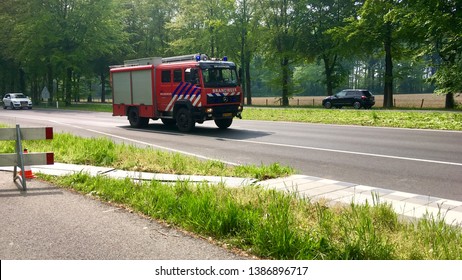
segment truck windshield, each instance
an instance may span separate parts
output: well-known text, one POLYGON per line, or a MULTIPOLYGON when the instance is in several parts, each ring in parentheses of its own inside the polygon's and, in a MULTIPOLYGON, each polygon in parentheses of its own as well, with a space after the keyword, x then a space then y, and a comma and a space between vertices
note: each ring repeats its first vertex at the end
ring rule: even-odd
POLYGON ((235 68, 225 67, 221 67, 211 67, 203 68, 202 71, 204 82, 204 86, 213 88, 218 87, 234 87, 238 85, 237 74, 235 68))

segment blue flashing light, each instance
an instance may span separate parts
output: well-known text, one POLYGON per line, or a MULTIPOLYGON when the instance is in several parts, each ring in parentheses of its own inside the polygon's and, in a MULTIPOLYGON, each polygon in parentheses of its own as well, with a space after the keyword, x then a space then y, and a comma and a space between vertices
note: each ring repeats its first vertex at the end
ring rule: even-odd
POLYGON ((228 57, 226 56, 224 56, 223 59, 223 61, 228 61, 228 57))
POLYGON ((196 58, 195 56, 196 61, 200 61, 201 59, 201 55, 196 55, 196 58))

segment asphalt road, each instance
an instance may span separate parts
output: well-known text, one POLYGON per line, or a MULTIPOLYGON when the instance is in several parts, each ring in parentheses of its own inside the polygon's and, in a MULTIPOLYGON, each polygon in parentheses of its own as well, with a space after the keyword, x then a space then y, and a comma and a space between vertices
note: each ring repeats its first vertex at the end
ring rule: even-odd
POLYGON ((151 121, 147 129, 131 129, 125 117, 114 117, 109 113, 84 112, 59 110, 35 110, 0 110, 0 122, 28 126, 53 126, 56 132, 68 132, 87 137, 110 137, 118 142, 123 142, 181 152, 205 158, 222 160, 232 164, 267 164, 276 162, 293 167, 301 174, 407 192, 462 201, 462 132, 422 130, 326 125, 297 123, 236 120, 229 130, 218 130, 213 122, 207 122, 202 125, 197 125, 195 130, 188 134, 179 133, 176 129, 166 127, 159 121, 151 121))

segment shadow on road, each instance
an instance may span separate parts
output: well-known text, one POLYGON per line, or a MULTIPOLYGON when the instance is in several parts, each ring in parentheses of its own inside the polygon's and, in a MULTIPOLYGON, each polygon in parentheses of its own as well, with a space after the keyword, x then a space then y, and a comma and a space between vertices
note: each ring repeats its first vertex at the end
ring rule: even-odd
POLYGON ((128 126, 120 126, 118 127, 127 130, 139 131, 143 131, 147 133, 154 133, 159 134, 170 135, 178 137, 190 135, 198 136, 211 137, 222 139, 229 139, 238 140, 253 139, 271 135, 272 133, 267 132, 263 131, 259 131, 253 130, 254 131, 240 129, 231 127, 227 129, 220 129, 216 127, 197 125, 191 132, 187 133, 183 133, 179 132, 176 126, 168 126, 161 123, 151 123, 145 128, 139 129, 128 126))
MULTIPOLYGON (((0 190, 0 198, 15 197, 30 197, 43 196, 58 195, 62 195, 63 193, 58 187, 48 186, 44 186, 40 181, 32 183, 28 182, 28 187, 26 191, 22 191, 22 186, 17 182, 19 181, 13 182, 11 178, 6 179, 7 176, 10 177, 10 172, 2 172, 0 190)), ((34 181, 39 179, 33 179, 34 181)))

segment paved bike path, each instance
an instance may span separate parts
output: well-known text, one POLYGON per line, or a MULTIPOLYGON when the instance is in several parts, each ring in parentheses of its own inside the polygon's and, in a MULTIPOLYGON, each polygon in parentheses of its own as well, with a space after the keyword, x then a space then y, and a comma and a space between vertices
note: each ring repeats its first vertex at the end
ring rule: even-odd
POLYGON ((13 181, 11 172, 0 171, 0 259, 5 260, 39 259, 44 260, 56 259, 89 260, 95 259, 108 260, 219 260, 245 259, 242 255, 234 254, 225 249, 200 238, 195 237, 113 205, 103 203, 93 198, 62 189, 36 179, 27 182, 27 192, 20 191, 13 181))

